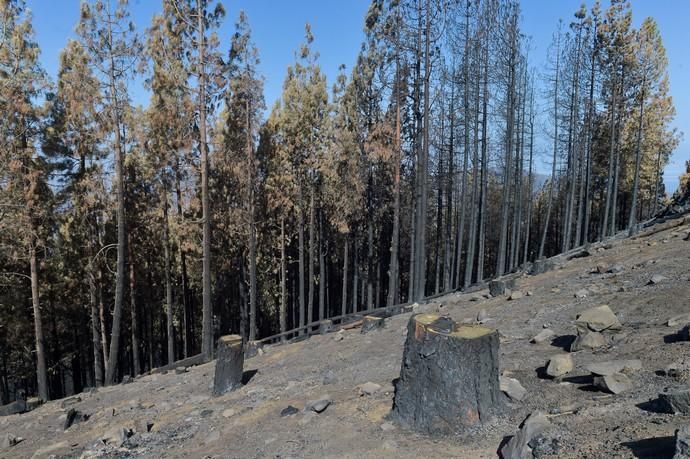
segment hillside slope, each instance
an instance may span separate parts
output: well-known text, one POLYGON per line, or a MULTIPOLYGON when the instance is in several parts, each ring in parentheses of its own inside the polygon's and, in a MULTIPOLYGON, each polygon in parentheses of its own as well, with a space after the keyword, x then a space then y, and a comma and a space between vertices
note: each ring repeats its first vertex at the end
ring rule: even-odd
POLYGON ((241 389, 219 398, 210 397, 214 368, 213 363, 191 368, 186 372, 143 376, 130 383, 79 395, 81 400, 63 409, 64 401, 53 401, 28 413, 0 418, 0 458, 39 457, 230 457, 244 458, 275 457, 389 458, 450 457, 468 458, 495 457, 504 438, 515 433, 520 422, 535 409, 547 412, 559 436, 552 457, 568 458, 617 457, 672 457, 674 430, 690 423, 690 417, 654 412, 648 403, 667 388, 685 387, 687 381, 665 375, 663 370, 673 362, 690 355, 690 342, 673 340, 680 326, 667 327, 668 318, 690 312, 690 242, 684 240, 690 228, 687 223, 649 236, 612 242, 585 257, 572 259, 546 274, 519 277, 516 285, 526 296, 511 301, 505 297, 487 298, 487 292, 448 295, 415 308, 417 312, 438 311, 460 321, 473 321, 483 309, 487 324, 501 333, 501 372, 520 381, 528 393, 521 402, 506 401, 505 414, 467 434, 448 437, 425 437, 399 428, 385 419, 393 402, 393 380, 399 375, 406 325, 411 313, 388 318, 385 328, 362 335, 358 329, 318 336, 293 344, 269 347, 264 354, 245 361, 248 382, 241 389), (575 370, 559 382, 542 376, 542 368, 550 357, 565 350, 575 334, 574 320, 578 311, 608 303, 624 326, 604 350, 574 352, 575 370), (630 374, 633 389, 614 396, 595 389, 585 365, 615 359, 641 359, 643 368, 630 374), (304 403, 327 394, 333 403, 320 414, 303 412, 304 403), (557 332, 554 341, 532 345, 529 340, 546 326, 557 332), (89 417, 63 431, 65 412, 71 408, 89 417), (370 395, 360 395, 357 386, 367 382, 377 383, 382 389, 370 395), (14 447, 3 446, 1 440, 7 434, 25 438, 14 447), (593 272, 598 265, 618 266, 615 273, 601 274, 593 272), (295 414, 281 417, 281 411, 291 405, 300 410, 295 414), (129 438, 113 439, 124 429, 135 432, 129 438), (653 274, 665 277, 655 284, 648 283, 653 274))

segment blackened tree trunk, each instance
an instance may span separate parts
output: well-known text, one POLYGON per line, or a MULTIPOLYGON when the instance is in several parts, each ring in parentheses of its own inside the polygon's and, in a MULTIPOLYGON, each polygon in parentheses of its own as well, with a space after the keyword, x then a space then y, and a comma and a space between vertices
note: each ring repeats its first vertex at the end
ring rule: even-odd
POLYGON ((168 205, 167 182, 163 187, 163 218, 164 232, 163 236, 164 258, 164 269, 166 300, 166 318, 167 340, 167 349, 168 365, 175 361, 175 352, 173 308, 173 293, 171 277, 171 266, 170 245, 169 226, 168 205))
POLYGON ((39 294, 38 267, 36 249, 36 241, 33 240, 29 249, 30 273, 31 283, 32 303, 34 319, 35 342, 36 350, 36 364, 37 372, 38 394, 42 401, 46 401, 50 400, 46 363, 45 346, 42 318, 39 294))
MULTIPOLYGON (((286 252, 285 229, 285 218, 281 216, 281 298, 279 315, 280 331, 281 333, 285 333, 287 329, 287 319, 286 315, 287 303, 287 261, 286 252)), ((280 341, 285 342, 286 338, 283 334, 280 341)))

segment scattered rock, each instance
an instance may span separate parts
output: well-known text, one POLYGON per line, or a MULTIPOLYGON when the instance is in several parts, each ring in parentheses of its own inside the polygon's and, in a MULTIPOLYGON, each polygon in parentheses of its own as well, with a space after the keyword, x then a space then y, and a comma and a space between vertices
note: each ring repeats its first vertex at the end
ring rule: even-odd
POLYGON ((325 385, 333 384, 337 382, 337 378, 335 374, 332 370, 328 369, 324 374, 324 375, 322 379, 322 384, 325 385))
POLYGON ((334 338, 335 341, 342 341, 344 338, 344 330, 342 329, 335 333, 334 338))
POLYGON ((395 430, 395 425, 389 422, 384 422, 386 423, 381 424, 380 428, 384 431, 390 431, 395 430))
POLYGON ((602 376, 607 376, 615 373, 636 371, 642 369, 642 364, 640 360, 615 360, 613 361, 607 361, 591 364, 586 366, 586 369, 595 375, 602 376))
POLYGON ((690 389, 681 389, 659 394, 659 403, 663 411, 671 413, 678 413, 686 415, 690 415, 690 389))
POLYGON ((282 417, 286 417, 294 415, 298 413, 299 411, 297 408, 291 405, 288 405, 287 407, 282 410, 281 411, 280 416, 282 417))
POLYGON ((649 279, 648 285, 655 285, 663 282, 667 280, 668 278, 662 275, 656 274, 649 279))
POLYGON ((548 341, 553 340, 551 339, 555 337, 555 333, 552 329, 548 328, 544 329, 536 335, 529 341, 536 344, 541 344, 548 341))
POLYGON ((622 265, 616 264, 609 268, 607 272, 609 273, 616 274, 620 273, 624 271, 624 267, 622 265))
POLYGON ((522 400, 526 394, 526 390, 517 379, 501 376, 499 378, 499 382, 500 390, 510 397, 510 399, 518 401, 522 400))
POLYGON ((685 313, 687 314, 683 314, 675 316, 671 318, 667 321, 667 326, 671 327, 675 327, 683 325, 690 323, 690 313, 685 313))
POLYGON ((526 418, 517 434, 512 437, 504 446, 500 451, 501 455, 504 459, 523 459, 533 457, 533 451, 529 444, 535 437, 550 427, 550 422, 543 412, 536 411, 526 418))
POLYGON ((595 269, 595 272, 599 274, 604 274, 608 272, 609 271, 609 267, 608 265, 604 263, 601 263, 597 265, 595 269))
POLYGON ((107 445, 111 445, 117 447, 121 447, 124 443, 132 434, 132 430, 121 426, 115 426, 106 431, 103 435, 99 436, 100 441, 107 445))
POLYGON ((360 396, 369 395, 371 395, 377 392, 381 389, 380 385, 372 382, 368 382, 358 386, 357 388, 360 396))
POLYGON ((604 347, 608 344, 606 338, 601 333, 589 331, 584 332, 578 331, 578 334, 575 340, 571 343, 570 352, 575 352, 583 350, 595 350, 604 347))
POLYGON ((574 366, 571 354, 559 354, 552 357, 549 361, 547 365, 546 373, 550 376, 556 378, 564 375, 572 371, 574 366))
POLYGON ((575 292, 574 295, 575 298, 585 298, 588 296, 589 292, 588 290, 583 288, 575 292))
POLYGON ((690 459, 690 426, 685 425, 675 431, 675 453, 672 459, 690 459))
POLYGON ((616 394, 632 389, 632 383, 626 375, 622 373, 613 373, 613 374, 602 376, 595 376, 593 379, 593 385, 603 390, 616 394))
POLYGON ((183 374, 187 372, 188 372, 188 368, 183 366, 181 366, 175 368, 175 374, 183 374))
POLYGON ((524 294, 520 291, 513 291, 508 298, 508 300, 517 300, 523 298, 524 294))
POLYGON ((481 309, 477 315, 476 322, 481 324, 487 321, 489 317, 487 312, 485 309, 481 309))
POLYGON ((236 412, 235 409, 229 408, 231 409, 226 409, 222 412, 222 416, 225 418, 229 418, 235 415, 236 412))
POLYGON ((5 433, 0 439, 0 448, 9 448, 14 446, 24 440, 22 437, 17 437, 10 433, 5 433))
POLYGON ((145 419, 140 419, 135 422, 135 431, 138 433, 147 433, 151 431, 152 430, 155 423, 151 420, 145 419))
POLYGON ((532 447, 532 456, 535 458, 540 458, 546 456, 557 457, 561 447, 561 443, 559 438, 548 434, 548 432, 539 432, 528 444, 531 449, 532 447))
POLYGON ((312 411, 318 413, 325 411, 328 406, 333 402, 329 395, 323 395, 317 399, 308 401, 305 405, 305 411, 312 411))
POLYGON ((600 306, 587 309, 577 316, 576 325, 579 331, 584 331, 588 330, 597 332, 608 331, 618 331, 623 327, 608 305, 600 306))

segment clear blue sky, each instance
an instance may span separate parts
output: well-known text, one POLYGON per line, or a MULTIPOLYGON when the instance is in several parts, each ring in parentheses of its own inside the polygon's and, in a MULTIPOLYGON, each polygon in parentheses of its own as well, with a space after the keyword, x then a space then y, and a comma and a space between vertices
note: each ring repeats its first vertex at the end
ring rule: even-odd
MULTIPOLYGON (((279 97, 286 69, 294 60, 294 53, 303 39, 305 22, 310 22, 315 38, 314 48, 320 53, 320 62, 331 84, 334 80, 340 63, 351 67, 355 59, 363 37, 362 24, 370 0, 225 0, 226 18, 219 35, 225 52, 239 11, 244 10, 248 15, 254 38, 261 55, 261 70, 265 78, 265 94, 268 107, 279 97)), ((690 69, 689 34, 690 0, 633 0, 634 25, 638 26, 646 16, 653 16, 658 23, 668 54, 672 93, 677 111, 675 126, 682 131, 690 131, 690 69)), ((79 14, 79 0, 26 0, 34 15, 34 25, 42 52, 41 59, 44 66, 52 77, 56 76, 59 52, 73 33, 79 14)), ((522 28, 525 34, 532 37, 531 63, 538 68, 543 68, 547 49, 559 18, 568 23, 583 0, 522 0, 522 28)), ((686 160, 690 160, 690 132, 688 132, 666 168, 665 178, 669 191, 675 190, 686 160)), ((130 0, 132 17, 139 31, 149 26, 152 15, 161 9, 160 0, 130 0)), ((134 90, 135 99, 143 99, 145 94, 140 90, 134 90)), ((145 104, 146 100, 134 100, 145 104)))

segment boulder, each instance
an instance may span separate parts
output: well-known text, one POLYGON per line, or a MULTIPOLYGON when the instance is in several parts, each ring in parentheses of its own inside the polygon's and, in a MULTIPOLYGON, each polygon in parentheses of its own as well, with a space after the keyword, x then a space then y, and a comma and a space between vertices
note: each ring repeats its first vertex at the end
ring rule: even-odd
POLYGON ((500 390, 506 394, 510 399, 518 401, 522 400, 526 394, 526 390, 517 379, 501 376, 499 379, 500 390))
POLYGON ((577 315, 576 326, 579 331, 593 331, 597 332, 608 331, 612 332, 621 330, 622 326, 618 319, 608 305, 604 305, 596 307, 590 308, 577 315))
POLYGON ((684 389, 680 390, 675 390, 659 394, 659 403, 662 410, 669 413, 677 413, 685 415, 690 415, 690 389, 684 389))
POLYGON ((533 457, 532 449, 528 444, 538 435, 549 428, 551 424, 544 413, 537 411, 528 416, 523 423, 519 431, 505 444, 500 452, 502 459, 524 459, 533 457))
POLYGON ((360 396, 369 395, 371 395, 377 392, 381 389, 381 385, 371 382, 367 382, 356 387, 360 396))
POLYGON ((305 405, 305 411, 312 411, 317 413, 321 413, 326 410, 326 408, 333 402, 329 395, 323 395, 317 399, 308 401, 305 405))
POLYGON ((571 344, 570 348, 570 352, 575 352, 583 350, 595 350, 604 347, 608 344, 606 338, 601 333, 589 331, 583 331, 585 332, 578 331, 576 338, 571 344))
POLYGON ((613 374, 602 376, 595 376, 593 379, 593 385, 603 390, 616 394, 632 389, 632 383, 626 375, 622 373, 613 373, 613 374))
POLYGON ((690 426, 685 425, 675 431, 675 453, 672 459, 690 459, 690 426))
POLYGON ((619 360, 599 362, 588 365, 585 368, 593 374, 600 376, 606 376, 622 372, 630 372, 640 370, 642 366, 641 360, 619 360))
POLYGON ((567 374, 572 371, 574 366, 572 356, 569 354, 559 354, 554 356, 548 361, 546 371, 547 375, 555 378, 563 376, 567 374))
POLYGON ((555 333, 552 329, 546 328, 541 331, 530 340, 531 343, 540 344, 544 343, 545 342, 550 341, 555 337, 555 333))

